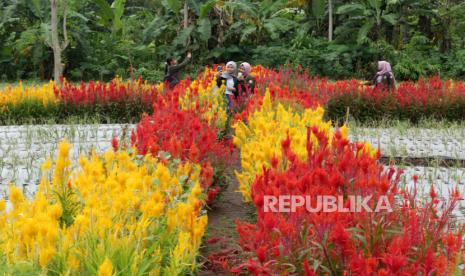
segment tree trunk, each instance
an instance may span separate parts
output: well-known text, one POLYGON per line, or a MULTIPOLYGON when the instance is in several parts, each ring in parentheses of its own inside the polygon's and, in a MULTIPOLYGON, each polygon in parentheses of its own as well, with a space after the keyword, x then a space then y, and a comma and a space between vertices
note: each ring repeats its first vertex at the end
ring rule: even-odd
POLYGON ((189 19, 188 16, 188 1, 186 0, 184 4, 183 13, 183 26, 185 30, 187 28, 189 24, 188 19, 189 19))
POLYGON ((60 81, 60 77, 63 71, 62 67, 61 52, 61 48, 59 44, 58 35, 58 31, 57 0, 50 0, 51 4, 51 36, 52 42, 51 46, 53 51, 54 59, 54 80, 57 85, 60 81))
MULTIPOLYGON (((189 27, 189 10, 188 1, 186 0, 184 4, 183 13, 183 28, 186 29, 189 27)), ((186 46, 187 48, 190 44, 191 38, 192 37, 188 36, 185 47, 186 46)))
POLYGON ((328 40, 331 41, 333 40, 333 9, 332 0, 328 0, 328 10, 329 18, 328 35, 328 40))
POLYGON ((67 31, 66 26, 67 12, 66 0, 64 2, 63 28, 63 32, 64 40, 63 44, 60 44, 58 30, 58 0, 50 0, 51 6, 51 47, 53 51, 54 59, 54 79, 55 83, 60 84, 60 77, 62 76, 64 67, 62 61, 62 53, 64 49, 68 46, 68 42, 67 31))

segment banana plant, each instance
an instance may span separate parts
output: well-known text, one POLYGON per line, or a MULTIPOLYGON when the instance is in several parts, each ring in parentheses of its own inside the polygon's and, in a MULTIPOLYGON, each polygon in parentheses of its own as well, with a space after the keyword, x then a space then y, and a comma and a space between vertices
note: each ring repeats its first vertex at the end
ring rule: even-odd
POLYGON ((159 2, 162 9, 158 10, 152 21, 143 31, 144 42, 153 42, 160 47, 161 52, 173 54, 179 51, 184 53, 186 50, 195 51, 203 51, 210 50, 211 46, 209 42, 213 39, 213 32, 216 19, 213 12, 219 0, 210 0, 206 1, 192 0, 183 1, 183 0, 164 0, 159 2), (165 46, 167 41, 169 46, 165 46))
POLYGON ((239 35, 241 43, 242 42, 250 41, 257 44, 262 43, 270 38, 274 40, 299 25, 295 22, 287 17, 288 12, 287 8, 288 2, 281 0, 276 1, 266 0, 260 2, 256 2, 240 0, 233 0, 224 3, 226 6, 232 9, 232 12, 237 20, 231 25, 230 30, 232 35, 239 35))
POLYGON ((388 4, 389 0, 361 0, 354 3, 346 4, 342 5, 337 8, 336 14, 345 17, 345 23, 337 28, 335 32, 342 37, 346 37, 355 32, 357 33, 356 41, 360 44, 366 43, 372 39, 377 39, 381 38, 382 24, 396 25, 399 15, 390 10, 388 4))

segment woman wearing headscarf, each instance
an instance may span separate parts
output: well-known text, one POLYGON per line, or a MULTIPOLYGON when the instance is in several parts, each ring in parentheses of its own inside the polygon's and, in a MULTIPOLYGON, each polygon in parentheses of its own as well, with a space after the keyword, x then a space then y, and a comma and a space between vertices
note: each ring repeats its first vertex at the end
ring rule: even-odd
POLYGON ((396 83, 395 79, 390 63, 386 61, 378 61, 378 71, 374 77, 372 81, 372 83, 375 87, 379 87, 391 89, 395 88, 396 83))
POLYGON ((216 74, 217 82, 217 87, 221 87, 222 84, 226 85, 225 86, 225 95, 228 101, 228 103, 230 111, 232 111, 234 107, 233 96, 236 97, 238 96, 238 90, 239 92, 238 84, 238 80, 236 76, 237 64, 233 61, 229 61, 226 65, 225 71, 223 72, 221 71, 216 74))
POLYGON ((255 84, 256 80, 255 79, 251 74, 252 68, 250 64, 246 62, 240 64, 239 71, 240 71, 238 77, 239 88, 240 94, 244 94, 246 95, 253 94, 254 92, 255 84))

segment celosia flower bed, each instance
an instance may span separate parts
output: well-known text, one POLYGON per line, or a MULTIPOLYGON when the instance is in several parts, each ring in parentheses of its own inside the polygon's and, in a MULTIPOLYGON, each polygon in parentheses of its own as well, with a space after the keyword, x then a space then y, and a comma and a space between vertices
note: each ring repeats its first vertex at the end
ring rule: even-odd
POLYGON ((338 132, 330 139, 326 133, 315 126, 307 135, 307 158, 300 160, 291 148, 292 140, 288 138, 282 142, 283 157, 271 159, 272 166, 257 176, 251 188, 251 196, 257 211, 257 223, 251 224, 238 222, 238 231, 243 249, 252 253, 253 257, 231 270, 236 273, 247 271, 254 275, 296 274, 301 275, 417 275, 427 275, 434 274, 443 275, 462 274, 459 265, 463 263, 463 227, 452 231, 449 217, 461 196, 455 190, 446 206, 442 206, 442 214, 438 211, 441 206, 433 189, 430 201, 420 204, 413 191, 400 191, 397 186, 400 179, 393 177, 394 168, 387 173, 383 173, 383 168, 372 155, 363 150, 363 145, 351 143, 338 132), (265 212, 264 203, 265 196, 274 196, 278 197, 283 195, 308 196, 313 208, 317 209, 317 195, 330 195, 347 199, 343 207, 349 208, 349 196, 370 196, 369 206, 374 211, 381 196, 386 196, 392 207, 392 212, 369 212, 362 208, 360 212, 327 212, 320 211, 310 212, 304 208, 299 208, 294 212, 265 212), (317 144, 310 138, 311 134, 317 136, 317 144))
MULTIPOLYGON (((463 273, 463 227, 455 225, 450 216, 461 197, 457 190, 451 192, 452 197, 445 203, 439 200, 433 186, 428 200, 422 201, 417 197, 416 190, 401 190, 398 186, 401 171, 396 172, 392 167, 387 173, 378 161, 380 152, 372 149, 369 144, 353 143, 347 140, 347 129, 332 130, 321 118, 321 113, 314 113, 313 120, 305 122, 305 114, 316 111, 286 111, 281 104, 270 105, 269 95, 266 95, 260 108, 248 116, 248 126, 239 121, 236 125, 235 144, 240 148, 242 169, 237 175, 245 201, 252 201, 257 211, 257 221, 253 224, 237 221, 237 228, 240 235, 240 243, 244 251, 249 253, 250 258, 243 260, 241 264, 229 268, 232 273, 249 273, 255 275, 392 275, 434 274, 446 275, 463 273), (316 208, 318 196, 329 196, 346 199, 342 207, 349 208, 349 197, 363 196, 371 198, 370 204, 371 210, 376 210, 374 205, 384 195, 393 211, 370 212, 365 210, 342 212, 325 212, 316 208), (312 202, 313 211, 302 208, 273 212, 266 203, 270 196, 278 199, 282 196, 301 196, 312 202)), ((223 266, 228 267, 224 260, 228 258, 222 255, 223 266)))
MULTIPOLYGON (((259 106, 266 89, 270 91, 272 100, 278 100, 285 105, 291 105, 295 108, 314 108, 318 106, 325 106, 325 117, 334 121, 342 121, 346 119, 347 113, 355 119, 362 122, 392 119, 416 122, 423 118, 445 119, 451 121, 462 121, 465 117, 465 85, 459 81, 444 81, 436 77, 421 79, 416 83, 410 82, 401 82, 393 92, 381 91, 370 86, 366 86, 357 80, 331 81, 325 78, 310 76, 299 68, 292 70, 288 67, 275 70, 257 66, 252 70, 256 80, 256 93, 248 99, 239 98, 237 104, 239 113, 235 115, 236 120, 245 120, 249 114, 259 106)), ((151 113, 153 101, 160 95, 175 94, 182 109, 200 110, 204 119, 211 120, 215 117, 215 121, 220 129, 226 125, 227 117, 221 92, 214 94, 216 84, 213 80, 216 70, 207 67, 194 81, 186 80, 177 85, 175 89, 168 92, 162 84, 152 85, 140 79, 126 82, 116 79, 108 83, 94 82, 72 84, 65 81, 63 86, 55 87, 51 83, 40 87, 24 88, 21 84, 16 87, 8 87, 0 92, 0 124, 8 124, 53 120, 60 122, 72 116, 83 117, 99 116, 98 120, 105 122, 137 122, 143 112, 151 113)))
POLYGON ((151 85, 140 81, 126 83, 116 80, 106 84, 90 82, 77 85, 66 83, 61 87, 45 86, 53 94, 28 92, 31 96, 23 96, 23 88, 10 92, 2 101, 2 113, 11 114, 11 108, 31 100, 45 111, 54 106, 68 106, 71 113, 127 110, 122 117, 135 115, 142 118, 131 136, 133 148, 119 147, 117 139, 113 141, 113 151, 81 157, 78 164, 73 164, 68 157, 69 144, 61 143, 53 171, 51 160, 43 165, 44 177, 34 198, 29 201, 15 186, 10 188, 10 206, 0 203, 0 271, 6 273, 81 274, 182 275, 195 273, 198 250, 208 221, 203 208, 214 200, 221 187, 222 173, 234 163, 233 142, 240 150, 241 170, 236 173, 244 200, 255 205, 258 220, 253 224, 238 222, 239 242, 250 257, 230 268, 230 272, 260 275, 402 275, 461 274, 463 262, 462 226, 454 228, 449 216, 461 197, 456 190, 451 192, 452 198, 442 206, 433 187, 428 201, 419 201, 415 191, 402 190, 398 188, 399 175, 393 168, 386 173, 378 161, 380 153, 368 144, 348 142, 346 126, 334 131, 331 123, 324 120, 324 105, 339 97, 364 97, 375 107, 389 102, 408 110, 414 106, 429 106, 448 98, 443 108, 462 96, 464 89, 460 82, 450 83, 434 79, 416 84, 404 83, 391 94, 366 87, 354 80, 334 82, 310 77, 304 72, 283 69, 279 71, 258 67, 253 69, 257 80, 257 92, 246 100, 243 112, 235 114, 233 127, 235 134, 232 142, 225 139, 223 132, 231 121, 228 117, 222 91, 215 88, 214 70, 208 68, 195 80, 184 80, 175 89, 167 91, 162 85, 151 85), (374 201, 385 196, 393 212, 308 212, 302 209, 295 212, 264 212, 265 195, 278 197, 283 195, 308 196, 311 200, 323 194, 346 198, 352 196, 370 196, 374 201))
POLYGON ((208 191, 207 203, 212 203, 218 193, 226 183, 219 183, 214 179, 221 179, 219 174, 223 173, 226 168, 234 164, 234 157, 233 146, 230 141, 222 140, 218 140, 217 136, 218 130, 210 126, 207 122, 200 119, 196 112, 188 110, 180 110, 174 105, 170 103, 159 103, 154 106, 154 111, 152 115, 145 115, 134 131, 131 137, 132 144, 136 147, 141 154, 145 154, 149 153, 155 156, 161 151, 169 153, 172 157, 191 162, 202 164, 201 177, 202 188, 208 191))
MULTIPOLYGON (((241 163, 241 172, 235 172, 240 185, 240 190, 246 201, 251 201, 250 193, 252 184, 256 176, 260 174, 264 168, 271 168, 271 163, 273 158, 281 158, 282 154, 280 142, 288 136, 293 140, 292 148, 296 153, 296 157, 303 161, 307 158, 306 142, 305 138, 308 125, 317 126, 323 131, 330 134, 329 139, 332 139, 331 128, 331 123, 323 121, 324 110, 321 108, 313 109, 307 109, 303 112, 299 112, 291 107, 286 108, 279 102, 272 103, 269 92, 267 92, 260 108, 247 118, 247 124, 239 120, 233 127, 235 129, 234 144, 240 149, 241 163)), ((345 126, 343 129, 344 135, 347 135, 347 130, 345 126)), ((317 143, 316 137, 312 135, 312 140, 317 143)))
POLYGON ((103 275, 112 275, 116 272, 125 271, 132 275, 160 274, 171 275, 184 274, 195 269, 196 257, 207 222, 207 217, 202 210, 204 195, 200 186, 200 166, 194 163, 161 162, 149 156, 142 157, 126 151, 109 151, 101 155, 93 154, 89 157, 81 157, 78 168, 73 165, 68 157, 70 145, 65 142, 60 144, 57 158, 51 172, 52 162, 48 160, 43 166, 44 176, 40 184, 38 192, 32 200, 26 199, 18 188, 11 186, 10 191, 11 208, 6 212, 4 200, 0 217, 0 252, 3 272, 14 273, 40 271, 47 273, 82 275, 96 274, 103 275))
MULTIPOLYGON (((347 112, 354 119, 361 122, 373 122, 383 120, 406 120, 415 123, 423 119, 432 119, 454 121, 461 121, 465 119, 465 84, 460 81, 442 80, 437 77, 431 77, 427 79, 420 78, 419 82, 400 82, 397 88, 392 92, 384 91, 368 86, 357 80, 330 81, 325 78, 310 76, 299 68, 292 70, 288 67, 277 70, 271 70, 261 67, 256 67, 257 89, 263 95, 266 89, 270 90, 272 99, 297 106, 308 107, 325 106, 325 118, 335 121, 342 122, 347 118, 347 112)), ((243 112, 236 115, 237 119, 245 120, 249 114, 258 107, 262 97, 256 94, 243 112)))
POLYGON ((71 84, 65 81, 63 85, 55 88, 54 91, 57 99, 60 104, 61 116, 65 118, 73 116, 91 116, 95 114, 107 117, 107 120, 118 122, 137 122, 140 118, 141 114, 151 112, 153 102, 159 93, 163 91, 163 84, 155 85, 151 85, 141 79, 134 81, 129 81, 125 83, 119 79, 115 79, 108 83, 104 83, 91 81, 87 83, 82 82, 78 85, 71 84))
POLYGON ((335 121, 341 121, 345 119, 347 111, 355 119, 361 122, 370 122, 384 120, 405 120, 416 123, 422 119, 431 119, 453 121, 461 121, 465 119, 465 83, 458 81, 455 82, 442 80, 437 77, 432 77, 428 79, 420 79, 417 83, 409 82, 402 82, 397 89, 391 92, 368 89, 354 90, 332 96, 327 102, 326 107, 326 117, 335 121))
MULTIPOLYGON (((133 275, 186 275, 195 271, 198 252, 207 221, 203 207, 214 200, 221 188, 223 171, 234 162, 232 142, 218 139, 220 131, 217 127, 224 127, 227 121, 221 94, 210 95, 214 79, 204 83, 185 81, 175 90, 165 93, 145 84, 141 87, 154 111, 151 115, 145 114, 131 137, 135 148, 129 149, 124 144, 121 151, 117 138, 112 141, 113 151, 79 158, 79 167, 68 159, 69 143, 61 144, 54 171, 49 173, 52 164, 49 160, 43 165, 44 177, 34 198, 29 201, 14 185, 10 189, 10 201, 12 206, 6 209, 3 201, 0 219, 2 234, 0 241, 0 262, 5 273, 27 273, 88 274, 111 275, 122 273, 133 275)), ((133 92, 127 92, 131 84, 121 85, 116 80, 109 84, 81 84, 79 89, 66 83, 56 95, 62 104, 78 106, 83 109, 96 107, 102 103, 111 105, 126 98, 133 92), (62 91, 69 91, 68 97, 63 96, 62 91)))

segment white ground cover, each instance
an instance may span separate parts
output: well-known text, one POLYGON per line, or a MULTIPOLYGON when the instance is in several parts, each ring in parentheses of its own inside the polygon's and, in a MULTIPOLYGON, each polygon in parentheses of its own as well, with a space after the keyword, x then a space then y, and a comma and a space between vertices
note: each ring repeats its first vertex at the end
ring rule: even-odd
MULTIPOLYGON (((399 186, 401 188, 406 188, 413 191, 415 184, 414 186, 413 176, 418 175, 417 187, 418 195, 423 198, 428 197, 432 185, 434 185, 435 190, 442 202, 447 202, 449 199, 449 195, 452 190, 456 188, 458 189, 462 196, 465 196, 465 168, 428 167, 416 166, 412 166, 408 167, 403 167, 403 173, 401 174, 399 186)), ((453 213, 456 216, 462 221, 465 221, 465 200, 461 200, 453 213)))
MULTIPOLYGON (((13 182, 24 190, 28 196, 32 196, 40 180, 40 165, 49 157, 54 158, 56 154, 57 144, 65 138, 72 144, 71 157, 76 161, 80 153, 89 153, 93 148, 98 152, 103 152, 111 147, 111 141, 114 136, 121 138, 124 132, 125 139, 129 138, 134 125, 118 124, 105 125, 100 123, 91 125, 36 125, 14 126, 0 126, 0 198, 6 198, 6 193, 9 182, 13 182)), ((465 129, 406 129, 402 130, 397 128, 384 129, 366 128, 351 128, 350 133, 350 139, 356 141, 368 141, 376 147, 380 144, 382 154, 386 156, 403 157, 444 157, 458 159, 465 159, 465 129)), ((431 184, 435 185, 439 194, 447 199, 450 189, 458 187, 461 193, 465 195, 465 168, 428 167, 413 166, 404 168, 404 173, 401 178, 401 187, 414 187, 412 178, 415 173, 420 178, 417 184, 419 193, 426 196, 430 189, 431 184)), ((465 218, 465 202, 462 201, 454 214, 465 218)))
MULTIPOLYGON (((365 141, 370 143, 375 147, 380 147, 383 156, 398 157, 435 158, 456 159, 465 159, 465 129, 457 128, 430 129, 412 128, 350 128, 350 139, 353 141, 365 141)), ((413 178, 413 174, 419 177, 417 184, 418 194, 427 198, 432 184, 434 185, 439 196, 446 200, 449 198, 449 192, 457 186, 461 194, 465 196, 465 168, 449 167, 444 167, 404 166, 400 166, 404 171, 401 177, 400 186, 413 189, 414 185, 413 178)), ((461 200, 457 208, 455 209, 454 214, 462 220, 465 220, 465 200, 461 200)))
POLYGON ((57 144, 65 138, 73 145, 70 153, 73 160, 77 160, 81 153, 89 153, 93 148, 98 152, 103 152, 111 147, 111 141, 114 136, 120 138, 126 132, 126 138, 129 138, 134 125, 122 125, 114 124, 110 125, 98 124, 92 125, 35 125, 13 126, 0 126, 0 197, 5 198, 7 188, 9 183, 14 182, 17 186, 22 187, 28 196, 32 195, 36 189, 40 179, 40 165, 50 156, 54 161, 56 154, 57 144))
POLYGON ((397 157, 436 157, 458 159, 465 159, 465 129, 457 128, 435 129, 424 129, 412 128, 408 129, 392 128, 350 128, 350 139, 356 141, 363 141, 370 142, 375 148, 379 145, 383 155, 397 157))

